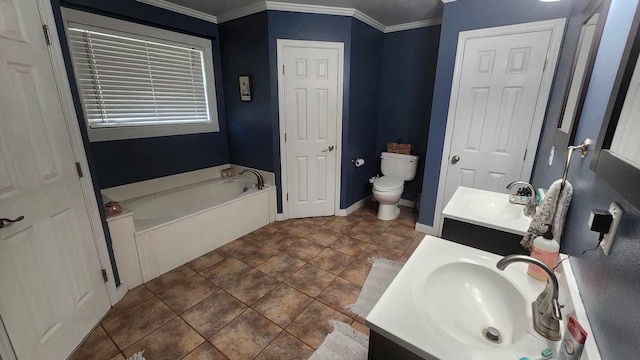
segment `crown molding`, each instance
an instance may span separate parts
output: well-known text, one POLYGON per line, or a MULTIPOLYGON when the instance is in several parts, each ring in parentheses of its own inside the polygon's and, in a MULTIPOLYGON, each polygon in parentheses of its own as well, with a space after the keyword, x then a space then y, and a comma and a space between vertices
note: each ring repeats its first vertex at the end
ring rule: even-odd
POLYGON ((441 0, 444 4, 456 1, 458 0, 441 0))
POLYGON ((395 25, 385 27, 384 33, 388 33, 401 31, 427 27, 435 25, 439 25, 443 22, 441 18, 437 18, 435 19, 431 19, 395 25))
POLYGON ((300 4, 289 3, 270 1, 265 1, 268 10, 283 11, 328 15, 347 16, 353 17, 365 23, 382 32, 385 30, 385 26, 376 20, 358 10, 351 8, 347 8, 327 6, 300 4))
MULTIPOLYGON (((441 18, 413 22, 389 26, 386 26, 368 15, 356 9, 350 8, 288 3, 273 1, 267 1, 261 2, 216 16, 195 10, 163 0, 135 0, 141 3, 157 7, 217 24, 233 20, 267 10, 329 15, 344 16, 350 16, 357 19, 370 26, 384 33, 388 33, 437 25, 441 24, 441 18)), ((444 2, 451 2, 457 0, 441 0, 444 2)))
POLYGON ((386 26, 369 16, 358 10, 354 10, 353 17, 374 28, 384 33, 386 29, 386 26))
POLYGON ((260 2, 255 4, 225 13, 218 16, 218 22, 221 23, 233 20, 267 10, 267 4, 264 2, 260 2))
POLYGON ((355 10, 351 8, 347 8, 326 6, 314 5, 302 4, 288 3, 272 1, 265 1, 266 6, 268 10, 285 11, 305 13, 318 14, 330 15, 347 16, 353 16, 355 10))
POLYGON ((272 1, 265 1, 267 10, 284 11, 307 13, 330 15, 347 16, 351 16, 376 29, 384 33, 413 29, 441 24, 441 18, 413 22, 409 23, 390 26, 386 26, 368 15, 356 9, 325 6, 285 3, 272 1))
POLYGON ((185 15, 202 20, 217 24, 218 20, 216 16, 195 10, 163 0, 135 0, 138 2, 153 6, 167 10, 185 15))

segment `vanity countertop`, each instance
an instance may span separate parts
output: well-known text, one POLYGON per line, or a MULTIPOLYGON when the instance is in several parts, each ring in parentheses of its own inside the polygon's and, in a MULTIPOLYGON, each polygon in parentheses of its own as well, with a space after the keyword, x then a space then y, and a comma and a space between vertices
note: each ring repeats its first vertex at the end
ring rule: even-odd
POLYGON ((508 194, 476 189, 460 186, 453 195, 442 212, 444 218, 448 218, 502 231, 519 235, 525 235, 531 222, 531 218, 525 216, 523 212, 524 205, 510 203, 508 194))
MULTIPOLYGON (((370 329, 425 359, 474 360, 518 359, 522 357, 537 358, 541 351, 548 348, 553 350, 555 356, 562 342, 547 340, 533 330, 530 304, 544 287, 544 283, 527 277, 527 263, 513 263, 503 271, 496 270, 495 264, 503 257, 427 235, 365 319, 370 329), (473 325, 475 313, 462 322, 454 321, 452 331, 436 319, 443 314, 452 314, 453 318, 459 317, 456 313, 466 313, 468 309, 459 308, 460 304, 471 302, 478 305, 481 313, 487 308, 488 322, 492 320, 491 310, 501 318, 502 301, 511 302, 509 295, 492 286, 491 282, 474 282, 473 276, 459 278, 457 285, 447 282, 438 284, 442 294, 451 293, 451 287, 461 289, 470 299, 452 298, 434 307, 429 294, 433 294, 433 288, 427 292, 423 291, 431 281, 431 274, 440 273, 454 263, 483 268, 481 272, 490 272, 488 279, 499 276, 517 288, 515 297, 522 297, 527 304, 519 308, 522 312, 512 324, 515 329, 520 328, 520 334, 500 344, 488 344, 473 325), (525 315, 528 321, 521 322, 525 315)), ((586 315, 569 261, 565 261, 555 270, 560 287, 559 300, 564 306, 562 312, 563 320, 560 325, 563 333, 568 315, 573 314, 589 335, 581 359, 599 360, 600 356, 586 315)), ((510 335, 508 322, 502 323, 504 334, 510 335)))

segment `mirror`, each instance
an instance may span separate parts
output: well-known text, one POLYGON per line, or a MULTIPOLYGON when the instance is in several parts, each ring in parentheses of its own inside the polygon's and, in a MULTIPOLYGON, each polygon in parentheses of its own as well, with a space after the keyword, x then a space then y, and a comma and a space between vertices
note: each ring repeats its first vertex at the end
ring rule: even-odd
POLYGON ((591 168, 615 189, 635 206, 640 207, 640 193, 637 188, 640 181, 640 123, 637 118, 640 111, 640 64, 639 60, 640 48, 640 33, 638 32, 640 20, 640 6, 636 11, 620 66, 604 120, 591 162, 591 168))
POLYGON ((581 115, 584 101, 601 36, 609 1, 599 0, 594 0, 589 2, 582 12, 582 25, 578 42, 574 57, 571 74, 565 94, 563 109, 556 131, 556 136, 559 140, 554 143, 565 146, 573 144, 578 121, 581 115))

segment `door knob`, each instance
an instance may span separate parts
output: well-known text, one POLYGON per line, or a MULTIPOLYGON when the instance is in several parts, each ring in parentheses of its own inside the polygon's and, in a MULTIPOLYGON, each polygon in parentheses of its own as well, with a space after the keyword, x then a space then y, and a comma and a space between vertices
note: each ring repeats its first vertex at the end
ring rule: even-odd
POLYGON ((330 152, 334 150, 334 146, 330 146, 326 149, 322 150, 322 152, 330 152))
POLYGON ((451 159, 451 163, 454 164, 456 164, 460 159, 461 158, 457 155, 454 155, 451 159))
POLYGON ((6 226, 10 225, 11 223, 18 222, 24 219, 24 216, 20 216, 15 219, 1 218, 0 219, 0 228, 4 228, 6 226))

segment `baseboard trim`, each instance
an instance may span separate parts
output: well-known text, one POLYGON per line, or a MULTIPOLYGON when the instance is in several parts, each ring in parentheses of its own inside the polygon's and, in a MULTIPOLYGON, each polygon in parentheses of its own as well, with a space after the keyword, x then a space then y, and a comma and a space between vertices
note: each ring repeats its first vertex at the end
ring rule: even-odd
POLYGON ((349 215, 360 208, 363 207, 370 198, 370 196, 366 196, 366 197, 353 204, 347 208, 345 209, 340 209, 336 212, 335 216, 347 216, 349 215))
MULTIPOLYGON (((120 301, 125 296, 129 289, 126 283, 122 282, 116 289, 116 303, 120 301)), ((115 303, 111 305, 115 305, 115 303)))
POLYGON ((426 225, 421 223, 417 222, 415 226, 415 230, 419 232, 425 233, 429 235, 435 236, 439 236, 438 232, 435 227, 426 225))
POLYGON ((408 200, 404 199, 400 199, 398 205, 402 206, 409 207, 413 208, 415 205, 415 201, 408 200))
MULTIPOLYGON (((345 209, 340 209, 336 211, 335 216, 347 216, 357 210, 364 206, 366 202, 370 200, 370 196, 366 196, 366 197, 353 204, 347 208, 345 209)), ((276 213, 275 221, 282 221, 287 220, 290 218, 289 217, 282 213, 276 213)))

